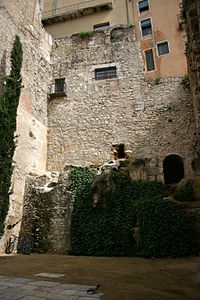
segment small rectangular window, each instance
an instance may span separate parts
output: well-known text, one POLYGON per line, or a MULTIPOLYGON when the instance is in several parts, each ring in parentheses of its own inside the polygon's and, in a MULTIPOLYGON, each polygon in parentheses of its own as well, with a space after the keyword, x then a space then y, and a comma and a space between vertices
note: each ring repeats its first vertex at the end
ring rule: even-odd
POLYGON ((157 44, 158 54, 160 56, 167 54, 170 52, 169 49, 169 45, 168 41, 164 41, 166 42, 162 42, 157 44))
POLYGON ((94 31, 102 31, 107 30, 110 26, 109 22, 105 23, 94 25, 94 31))
POLYGON ((145 57, 146 61, 147 71, 150 71, 155 70, 155 66, 154 61, 153 53, 152 49, 145 51, 145 57))
POLYGON ((101 80, 115 78, 117 77, 116 68, 117 67, 109 67, 105 68, 95 69, 95 80, 101 80))
POLYGON ((55 93, 62 93, 64 90, 65 79, 63 78, 61 79, 55 79, 55 93))
POLYGON ((149 1, 147 0, 143 0, 138 2, 138 6, 140 14, 143 12, 150 10, 149 9, 149 1))
POLYGON ((143 36, 147 35, 152 34, 152 27, 151 20, 149 17, 148 19, 140 21, 141 25, 142 36, 143 36))

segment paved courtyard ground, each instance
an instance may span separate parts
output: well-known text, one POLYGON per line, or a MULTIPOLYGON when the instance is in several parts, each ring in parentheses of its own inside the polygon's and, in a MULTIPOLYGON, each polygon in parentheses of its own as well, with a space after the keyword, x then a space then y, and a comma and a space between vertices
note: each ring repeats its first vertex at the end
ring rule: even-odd
POLYGON ((15 277, 0 276, 0 299, 9 300, 38 300, 42 299, 55 300, 94 300, 100 299, 103 294, 101 293, 88 294, 87 291, 90 287, 85 285, 65 284, 60 284, 56 282, 46 281, 37 281, 25 278, 15 277))
MULTIPOLYGON (((9 298, 15 291, 17 299, 30 300, 46 299, 85 300, 91 299, 86 294, 87 288, 100 282, 101 286, 99 292, 105 295, 100 299, 109 300, 160 300, 173 300, 200 299, 200 257, 187 258, 183 259, 152 259, 132 258, 122 257, 118 258, 96 257, 83 257, 52 255, 18 255, 14 256, 6 256, 0 257, 0 299, 10 300, 15 298, 9 298), (19 293, 22 289, 29 290, 28 294, 19 293), (7 294, 6 296, 5 287, 7 288, 7 294), (49 273, 47 275, 39 273, 49 273), (36 292, 31 294, 31 290, 36 292)), ((100 297, 102 294, 96 294, 95 297, 100 297)))

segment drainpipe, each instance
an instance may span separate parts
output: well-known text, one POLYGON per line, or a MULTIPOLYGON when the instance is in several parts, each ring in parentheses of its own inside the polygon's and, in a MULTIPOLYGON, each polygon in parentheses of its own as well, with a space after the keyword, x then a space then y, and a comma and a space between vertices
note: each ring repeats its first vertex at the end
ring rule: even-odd
POLYGON ((129 0, 126 0, 126 7, 127 21, 127 26, 129 26, 129 16, 128 3, 129 0))
POLYGON ((56 0, 56 2, 55 13, 57 13, 58 4, 58 0, 56 0))

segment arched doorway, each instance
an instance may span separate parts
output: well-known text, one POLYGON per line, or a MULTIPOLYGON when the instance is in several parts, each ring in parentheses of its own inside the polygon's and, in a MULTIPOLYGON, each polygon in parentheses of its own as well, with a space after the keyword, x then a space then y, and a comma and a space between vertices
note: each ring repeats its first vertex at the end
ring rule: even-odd
POLYGON ((183 177, 184 179, 184 164, 182 158, 178 155, 174 155, 174 154, 166 157, 163 162, 164 178, 165 184, 173 184, 178 183, 183 177))

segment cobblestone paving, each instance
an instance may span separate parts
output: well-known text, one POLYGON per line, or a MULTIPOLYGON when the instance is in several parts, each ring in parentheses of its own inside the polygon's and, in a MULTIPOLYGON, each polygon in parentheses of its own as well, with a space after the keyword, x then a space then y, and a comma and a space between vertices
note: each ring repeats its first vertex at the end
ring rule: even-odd
POLYGON ((90 295, 87 294, 87 289, 92 286, 69 284, 60 284, 55 282, 45 281, 36 281, 29 279, 17 277, 12 277, 0 276, 0 299, 5 300, 37 300, 41 299, 46 300, 90 300, 101 299, 103 295, 102 293, 97 293, 90 295))

